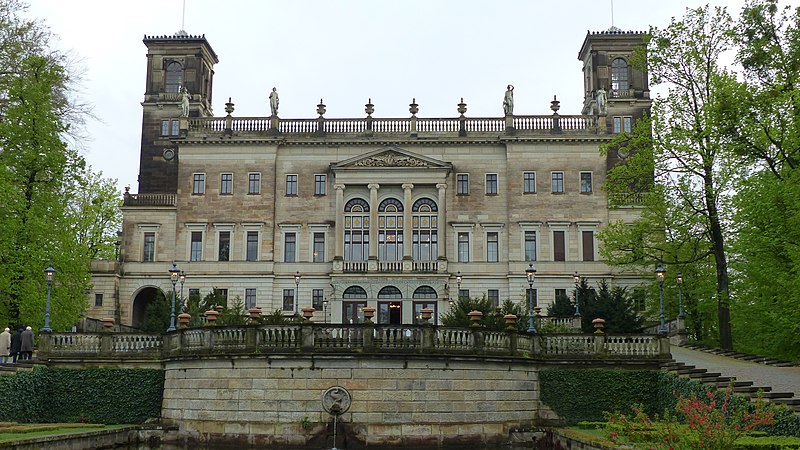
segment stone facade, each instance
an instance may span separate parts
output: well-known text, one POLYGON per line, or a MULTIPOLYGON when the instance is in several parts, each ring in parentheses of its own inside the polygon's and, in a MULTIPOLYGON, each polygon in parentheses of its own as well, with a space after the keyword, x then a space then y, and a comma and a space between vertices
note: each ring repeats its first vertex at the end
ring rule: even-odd
MULTIPOLYGON (((604 278, 624 286, 640 283, 635 274, 616 271, 601 261, 596 233, 613 220, 630 220, 638 214, 635 206, 610 209, 603 187, 608 167, 620 160, 620 155, 601 156, 598 149, 650 107, 647 77, 626 63, 643 34, 612 31, 588 34, 580 53, 586 78, 583 116, 560 116, 555 98, 549 115, 438 119, 418 118, 412 104, 410 119, 363 118, 359 119, 327 119, 322 108, 317 119, 235 118, 233 103, 226 104, 227 117, 212 117, 210 107, 215 54, 203 36, 145 37, 148 50, 147 90, 144 103, 139 194, 126 193, 120 259, 113 293, 108 282, 95 283, 95 291, 111 301, 121 324, 136 326, 157 288, 168 293, 172 288, 167 271, 174 260, 187 275, 184 296, 192 289, 203 295, 217 288, 267 312, 282 309, 288 314, 313 303, 316 321, 347 322, 363 320, 361 307, 375 306, 378 322, 413 323, 423 307, 432 308, 435 322, 459 294, 525 302, 528 288, 525 271, 531 263, 538 269, 534 289, 540 307, 553 303, 557 290, 571 291, 575 272, 594 280, 604 278), (171 91, 184 86, 192 93, 189 118, 179 117, 179 99, 171 91), (600 114, 597 89, 609 90, 605 114, 600 114)), ((107 315, 105 308, 89 311, 107 315)))

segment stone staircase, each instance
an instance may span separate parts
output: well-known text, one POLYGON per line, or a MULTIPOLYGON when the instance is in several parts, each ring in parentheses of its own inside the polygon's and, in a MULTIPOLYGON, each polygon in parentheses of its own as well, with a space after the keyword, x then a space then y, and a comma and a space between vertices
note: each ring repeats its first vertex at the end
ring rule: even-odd
POLYGON ((7 375, 13 375, 20 371, 32 371, 36 364, 36 360, 34 359, 29 361, 13 363, 0 364, 0 376, 7 375))
POLYGON ((786 405, 796 413, 800 415, 800 398, 796 398, 792 392, 773 392, 771 387, 767 386, 755 386, 753 381, 742 381, 738 380, 734 377, 721 376, 721 374, 716 372, 710 372, 706 369, 696 367, 672 360, 672 361, 661 364, 661 368, 682 377, 697 381, 705 385, 721 389, 725 389, 732 384, 734 393, 742 395, 746 395, 753 399, 757 398, 761 391, 761 396, 766 402, 786 405))
POLYGON ((683 347, 712 354, 738 359, 779 367, 793 367, 800 366, 800 362, 796 361, 789 361, 772 358, 764 356, 748 354, 739 352, 723 350, 718 348, 708 347, 694 344, 696 345, 684 345, 683 347))

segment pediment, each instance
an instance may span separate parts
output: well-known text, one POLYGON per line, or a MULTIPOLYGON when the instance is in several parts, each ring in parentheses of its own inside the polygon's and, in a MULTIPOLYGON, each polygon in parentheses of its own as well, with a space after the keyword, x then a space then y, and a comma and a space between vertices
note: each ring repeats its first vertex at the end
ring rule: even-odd
POLYGON ((440 169, 451 170, 452 164, 412 152, 397 146, 392 145, 383 147, 331 165, 331 169, 335 172, 338 169, 381 168, 397 168, 440 169))

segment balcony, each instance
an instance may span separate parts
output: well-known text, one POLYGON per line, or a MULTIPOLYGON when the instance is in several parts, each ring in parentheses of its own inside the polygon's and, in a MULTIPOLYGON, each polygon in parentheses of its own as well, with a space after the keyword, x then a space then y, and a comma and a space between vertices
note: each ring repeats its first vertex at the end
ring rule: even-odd
MULTIPOLYGON (((446 269, 446 264, 436 260, 416 261, 342 261, 341 272, 346 273, 381 273, 386 274, 393 273, 397 274, 402 273, 437 273, 441 270, 446 269)), ((335 266, 333 270, 337 270, 335 266)))
POLYGON ((165 194, 161 193, 147 194, 132 194, 126 191, 123 196, 123 206, 157 206, 176 207, 176 194, 165 194))

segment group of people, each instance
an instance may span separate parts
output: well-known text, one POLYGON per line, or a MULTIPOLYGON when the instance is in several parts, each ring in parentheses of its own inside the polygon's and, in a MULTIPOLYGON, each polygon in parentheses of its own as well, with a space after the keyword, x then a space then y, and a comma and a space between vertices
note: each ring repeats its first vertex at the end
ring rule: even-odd
POLYGON ((0 364, 4 364, 8 363, 10 357, 12 362, 31 360, 34 346, 34 337, 32 328, 29 326, 25 328, 21 327, 12 335, 9 328, 5 328, 0 334, 0 364))

